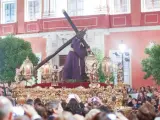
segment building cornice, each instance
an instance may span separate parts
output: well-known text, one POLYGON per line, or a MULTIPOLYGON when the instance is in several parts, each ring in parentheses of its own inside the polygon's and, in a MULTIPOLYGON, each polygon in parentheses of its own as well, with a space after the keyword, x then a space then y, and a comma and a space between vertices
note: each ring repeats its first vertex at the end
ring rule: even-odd
MULTIPOLYGON (((91 29, 86 32, 88 33, 93 32, 105 35, 109 35, 111 33, 115 33, 119 32, 117 33, 125 32, 129 32, 144 31, 149 31, 160 30, 160 25, 158 26, 146 26, 130 27, 117 28, 103 29, 91 29)), ((68 31, 62 31, 46 32, 37 33, 27 34, 19 34, 15 35, 16 37, 25 38, 39 37, 48 38, 47 36, 51 34, 73 34, 74 32, 75 31, 71 31, 67 30, 68 31)), ((2 38, 6 36, 1 36, 2 38)))

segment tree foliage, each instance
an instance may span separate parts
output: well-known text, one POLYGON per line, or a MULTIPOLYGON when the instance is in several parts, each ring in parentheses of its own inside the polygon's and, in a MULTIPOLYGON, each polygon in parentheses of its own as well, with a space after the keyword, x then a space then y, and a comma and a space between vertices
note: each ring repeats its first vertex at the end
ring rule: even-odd
POLYGON ((14 80, 14 79, 16 72, 16 68, 19 68, 22 64, 25 59, 26 59, 27 55, 32 62, 35 66, 38 62, 38 59, 32 51, 31 44, 28 42, 23 40, 23 39, 15 37, 11 35, 8 36, 2 39, 0 39, 0 81, 9 82, 15 81, 14 80))
POLYGON ((155 80, 157 84, 160 84, 160 45, 157 44, 155 45, 154 46, 150 48, 146 48, 145 51, 145 52, 148 56, 147 58, 142 60, 142 68, 145 73, 144 79, 147 79, 151 77, 155 80))

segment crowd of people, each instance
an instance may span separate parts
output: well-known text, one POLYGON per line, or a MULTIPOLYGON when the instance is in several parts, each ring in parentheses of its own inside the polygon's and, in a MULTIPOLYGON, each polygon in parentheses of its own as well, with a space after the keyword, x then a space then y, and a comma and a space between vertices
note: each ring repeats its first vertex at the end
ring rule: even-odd
POLYGON ((160 95, 157 89, 158 88, 152 88, 149 86, 147 87, 142 87, 138 90, 128 88, 130 89, 127 90, 128 94, 128 97, 126 105, 132 107, 134 109, 138 109, 143 103, 147 102, 151 103, 154 107, 155 108, 155 112, 159 112, 158 111, 160 100, 160 95))
POLYGON ((152 88, 148 86, 149 87, 142 87, 138 90, 133 89, 129 88, 124 88, 128 94, 127 95, 127 99, 126 97, 123 101, 123 105, 131 107, 133 109, 126 115, 123 111, 119 110, 114 110, 109 106, 104 104, 98 96, 96 96, 87 99, 89 100, 85 103, 83 103, 78 95, 74 94, 70 94, 68 95, 68 99, 64 100, 54 100, 44 104, 41 100, 40 98, 34 99, 36 100, 31 99, 27 99, 24 104, 16 104, 16 101, 10 96, 0 96, 0 120, 160 120, 159 107, 160 96, 158 91, 156 88, 152 88))

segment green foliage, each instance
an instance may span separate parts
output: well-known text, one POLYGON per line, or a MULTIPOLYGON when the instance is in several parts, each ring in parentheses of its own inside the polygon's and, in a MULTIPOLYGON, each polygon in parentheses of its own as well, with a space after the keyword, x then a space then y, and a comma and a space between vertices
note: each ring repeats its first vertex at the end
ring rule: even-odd
POLYGON ((15 37, 11 35, 8 36, 2 39, 0 39, 0 81, 9 82, 15 81, 14 80, 15 75, 16 71, 16 68, 19 68, 22 64, 25 59, 26 59, 27 55, 32 62, 35 66, 38 62, 38 59, 32 51, 31 44, 28 42, 23 40, 23 39, 15 37))
POLYGON ((98 62, 102 62, 104 56, 102 51, 101 50, 97 48, 93 48, 92 51, 93 52, 95 56, 98 61, 98 62))
POLYGON ((105 82, 108 77, 109 77, 109 80, 113 82, 115 78, 114 79, 114 75, 112 72, 111 76, 105 76, 103 72, 102 71, 102 62, 104 57, 103 53, 100 49, 94 48, 93 47, 92 51, 94 54, 100 65, 99 70, 98 68, 99 80, 101 82, 105 82))
POLYGON ((147 78, 153 77, 153 78, 156 82, 156 83, 160 84, 160 45, 155 45, 151 48, 147 48, 146 47, 145 52, 148 56, 147 58, 142 60, 142 68, 145 73, 146 73, 144 77, 144 79, 149 79, 147 78))
POLYGON ((113 71, 109 77, 109 80, 114 83, 115 77, 113 71))
POLYGON ((100 64, 98 71, 99 79, 100 82, 105 82, 106 78, 104 74, 103 73, 101 67, 102 69, 102 61, 104 56, 101 50, 96 48, 93 48, 92 51, 94 54, 96 58, 100 64))

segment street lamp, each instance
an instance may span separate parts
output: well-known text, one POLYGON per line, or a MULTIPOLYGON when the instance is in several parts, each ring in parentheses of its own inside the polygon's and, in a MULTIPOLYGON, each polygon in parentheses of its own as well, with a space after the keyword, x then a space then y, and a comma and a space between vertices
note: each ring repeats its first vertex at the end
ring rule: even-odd
POLYGON ((150 49, 155 46, 157 44, 154 42, 150 42, 148 47, 146 47, 150 49))
POLYGON ((123 42, 122 40, 120 45, 119 43, 119 50, 122 52, 120 53, 124 53, 126 49, 126 46, 123 42))
POLYGON ((121 43, 119 45, 119 49, 121 53, 122 57, 122 79, 124 83, 124 65, 123 58, 124 60, 124 55, 123 55, 126 49, 126 46, 123 42, 122 40, 121 43))

